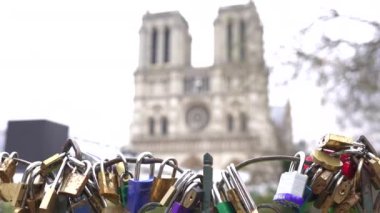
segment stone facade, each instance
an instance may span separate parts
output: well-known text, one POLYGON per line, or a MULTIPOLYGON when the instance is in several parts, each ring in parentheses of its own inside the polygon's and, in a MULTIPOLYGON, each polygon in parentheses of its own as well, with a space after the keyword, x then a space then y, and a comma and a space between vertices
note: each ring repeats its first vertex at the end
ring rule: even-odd
POLYGON ((215 44, 214 65, 210 67, 198 68, 191 67, 191 37, 188 31, 188 24, 179 12, 169 12, 152 14, 148 13, 144 15, 143 22, 140 32, 140 49, 139 66, 134 74, 135 78, 135 90, 133 122, 131 126, 131 144, 134 151, 150 151, 159 157, 165 158, 171 156, 177 158, 181 166, 202 169, 202 155, 207 152, 213 155, 215 168, 224 168, 229 162, 238 162, 249 158, 277 153, 285 154, 278 150, 287 145, 280 144, 277 136, 276 127, 271 117, 271 110, 268 104, 268 73, 263 56, 263 29, 254 4, 251 2, 245 5, 238 5, 220 8, 214 24, 215 34, 215 44))

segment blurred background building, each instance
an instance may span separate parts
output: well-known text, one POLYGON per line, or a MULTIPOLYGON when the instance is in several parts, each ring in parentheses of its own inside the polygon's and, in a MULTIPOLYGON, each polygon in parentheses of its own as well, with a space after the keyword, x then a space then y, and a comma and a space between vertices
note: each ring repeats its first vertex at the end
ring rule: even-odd
POLYGON ((19 156, 26 160, 31 161, 39 161, 45 159, 54 154, 62 151, 64 143, 66 142, 69 136, 69 127, 65 125, 54 122, 47 120, 15 120, 13 121, 9 121, 7 126, 6 137, 5 151, 10 152, 17 151, 19 156))
MULTIPOLYGON (((132 150, 138 151, 151 151, 157 156, 165 158, 170 156, 178 159, 182 166, 193 168, 201 168, 203 154, 209 152, 214 156, 215 167, 224 168, 229 162, 239 162, 255 156, 292 153, 292 129, 289 103, 284 106, 271 108, 268 104, 268 70, 264 61, 263 36, 263 28, 254 4, 251 2, 244 5, 236 5, 219 8, 217 17, 214 22, 214 64, 209 67, 194 68, 191 63, 191 37, 188 24, 184 17, 178 12, 145 13, 140 31, 140 42, 139 65, 134 74, 135 78, 135 91, 133 119, 130 132, 131 138, 132 150)), ((264 173, 269 175, 272 173, 267 171, 264 173)))

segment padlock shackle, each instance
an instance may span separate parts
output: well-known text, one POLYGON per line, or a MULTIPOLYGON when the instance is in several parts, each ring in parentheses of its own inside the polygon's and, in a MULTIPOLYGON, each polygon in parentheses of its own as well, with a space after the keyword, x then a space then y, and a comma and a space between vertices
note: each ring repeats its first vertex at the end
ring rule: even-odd
POLYGON ((254 201, 248 191, 246 187, 238 173, 234 164, 232 162, 228 167, 227 165, 227 169, 230 175, 231 179, 239 192, 243 201, 244 201, 243 204, 245 204, 246 210, 255 212, 257 211, 257 207, 254 201))
POLYGON ((96 167, 99 166, 100 166, 100 162, 95 162, 92 166, 92 174, 95 181, 97 187, 99 188, 99 183, 97 178, 96 167))
MULTIPOLYGON (((159 169, 157 176, 157 178, 162 178, 162 175, 165 165, 169 165, 169 161, 170 162, 174 163, 172 164, 178 167, 178 161, 174 158, 168 158, 164 160, 163 161, 160 166, 159 169)), ((176 170, 173 166, 173 171, 171 177, 171 178, 175 178, 176 174, 176 170)))
POLYGON ((214 198, 215 204, 219 204, 219 203, 223 202, 223 200, 220 193, 218 188, 217 183, 214 183, 212 187, 212 194, 214 198))
POLYGON ((60 178, 63 174, 63 172, 65 168, 66 164, 68 160, 68 157, 65 157, 63 160, 61 165, 53 182, 50 187, 51 188, 55 189, 58 185, 59 180, 60 178))
POLYGON ((26 184, 29 176, 30 174, 34 169, 35 168, 41 165, 43 163, 40 161, 36 161, 34 162, 27 166, 27 167, 24 172, 22 177, 21 182, 22 183, 26 184))
POLYGON ((233 188, 227 176, 228 172, 227 174, 227 171, 223 170, 222 172, 221 170, 221 174, 223 182, 225 183, 228 190, 234 189, 233 188))
POLYGON ((125 171, 126 174, 129 170, 128 169, 128 163, 124 156, 120 151, 117 155, 117 158, 120 158, 122 161, 124 165, 125 171))
MULTIPOLYGON (((305 162, 306 156, 304 152, 302 151, 297 152, 294 156, 295 157, 299 156, 299 160, 297 172, 300 174, 302 173, 302 169, 305 162)), ((292 161, 289 168, 289 172, 290 172, 294 171, 295 163, 296 162, 292 161)))
POLYGON ((25 208, 25 206, 28 195, 28 193, 30 197, 33 198, 34 192, 34 190, 32 186, 31 186, 33 183, 36 177, 39 175, 40 171, 40 166, 35 166, 37 167, 33 167, 29 174, 29 178, 27 179, 28 183, 24 183, 28 185, 26 185, 26 189, 23 195, 21 202, 20 208, 25 208), (37 169, 39 170, 36 172, 33 171, 37 169))
POLYGON ((183 204, 184 204, 186 196, 193 188, 199 185, 199 182, 193 182, 188 185, 186 187, 183 193, 180 203, 183 204))
MULTIPOLYGON (((100 163, 100 171, 104 184, 106 181, 106 177, 104 163, 106 160, 107 159, 102 159, 100 163)), ((106 185, 105 183, 104 185, 106 185)), ((97 181, 98 183, 98 180, 97 181)))
POLYGON ((79 147, 79 146, 76 141, 72 139, 68 139, 64 145, 63 148, 63 152, 68 153, 69 153, 70 149, 73 148, 75 155, 75 156, 78 160, 82 160, 82 153, 79 147))
POLYGON ((13 152, 9 154, 9 158, 18 158, 18 153, 14 151, 15 152, 13 152))
POLYGON ((34 198, 35 194, 35 193, 33 185, 35 181, 35 179, 39 176, 40 176, 41 170, 40 166, 36 166, 32 171, 30 176, 28 180, 28 184, 24 195, 21 204, 22 209, 25 205, 26 200, 27 198, 26 194, 30 193, 29 194, 30 198, 34 198), (36 170, 38 171, 35 171, 36 170))
POLYGON ((92 165, 90 161, 88 160, 84 160, 80 161, 70 156, 69 157, 69 162, 68 160, 67 164, 72 170, 72 172, 76 172, 74 171, 78 170, 78 167, 83 169, 84 167, 84 172, 83 170, 79 170, 85 177, 89 176, 89 174, 92 168, 92 165), (70 165, 71 162, 72 164, 73 162, 74 166, 70 165), (75 168, 72 168, 73 167, 75 168))
POLYGON ((4 162, 3 161, 3 159, 4 157, 4 161, 6 157, 7 159, 9 157, 9 153, 7 152, 1 152, 0 155, 0 163, 4 162))
MULTIPOLYGON (((148 158, 154 158, 152 154, 153 153, 147 152, 142 152, 142 153, 138 155, 135 167, 135 171, 134 180, 139 180, 140 176, 141 165, 143 160, 143 159, 148 158)), ((154 175, 154 163, 150 164, 150 169, 149 178, 152 179, 153 179, 154 175)))

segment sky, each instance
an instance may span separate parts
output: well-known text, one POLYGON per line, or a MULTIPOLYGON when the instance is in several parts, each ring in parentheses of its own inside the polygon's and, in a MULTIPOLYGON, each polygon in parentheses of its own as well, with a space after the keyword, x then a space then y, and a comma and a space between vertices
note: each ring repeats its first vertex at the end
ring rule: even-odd
MULTIPOLYGON (((91 141, 95 141, 112 146, 125 145, 129 140, 129 130, 133 109, 134 84, 133 75, 138 63, 138 47, 139 41, 138 32, 141 25, 143 15, 148 11, 152 13, 177 10, 185 17, 189 24, 189 29, 192 36, 192 63, 194 67, 207 66, 213 64, 213 22, 220 6, 247 3, 247 0, 232 0, 184 1, 180 0, 102 1, 97 0, 37 1, 19 0, 21 1, 0 1, 0 130, 5 129, 8 120, 39 119, 47 119, 70 126, 70 135, 91 141)), ((303 139, 309 140, 318 139, 327 132, 339 131, 334 122, 334 110, 320 106, 319 97, 323 94, 306 78, 285 87, 276 86, 290 69, 281 64, 288 56, 289 47, 296 42, 295 38, 300 29, 308 25, 319 16, 327 13, 330 8, 340 8, 339 12, 377 19, 379 15, 375 11, 379 3, 369 0, 360 1, 294 0, 256 0, 256 5, 264 26, 265 57, 268 65, 276 74, 271 77, 270 90, 270 101, 272 105, 283 105, 288 98, 292 103, 293 133, 296 141, 303 139)))

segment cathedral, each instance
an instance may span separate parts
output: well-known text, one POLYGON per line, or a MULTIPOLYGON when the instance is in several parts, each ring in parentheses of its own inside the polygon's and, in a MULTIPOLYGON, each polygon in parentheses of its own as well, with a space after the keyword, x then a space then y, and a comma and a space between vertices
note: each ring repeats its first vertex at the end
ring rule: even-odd
POLYGON ((292 145, 290 106, 271 108, 268 103, 268 78, 269 74, 263 56, 264 52, 263 43, 263 28, 255 6, 253 2, 243 5, 235 5, 220 8, 214 23, 214 64, 209 67, 193 68, 191 62, 191 36, 188 30, 188 24, 184 17, 178 12, 148 13, 143 16, 143 21, 140 31, 139 65, 134 74, 135 84, 134 112, 131 127, 131 149, 137 152, 148 151, 161 158, 176 157, 181 166, 202 169, 202 155, 207 152, 213 156, 215 168, 223 168, 231 162, 239 162, 254 157, 275 154, 288 154, 292 145))

